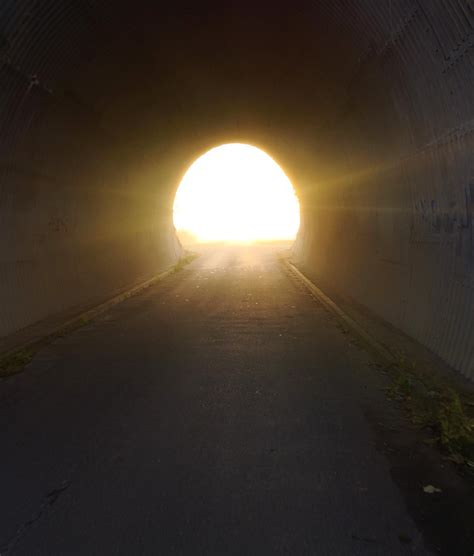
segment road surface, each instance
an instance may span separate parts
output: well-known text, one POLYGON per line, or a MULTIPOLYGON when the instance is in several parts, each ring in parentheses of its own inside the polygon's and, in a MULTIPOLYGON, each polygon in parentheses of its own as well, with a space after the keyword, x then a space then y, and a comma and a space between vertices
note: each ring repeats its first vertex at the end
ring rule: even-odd
POLYGON ((24 555, 166 555, 289 554, 293 555, 426 554, 423 541, 405 507, 403 498, 391 477, 389 462, 377 449, 372 428, 365 414, 365 405, 383 393, 367 386, 367 355, 342 334, 331 315, 286 274, 271 247, 232 247, 208 250, 192 264, 140 294, 121 303, 101 317, 41 350, 23 373, 0 382, 2 520, 0 524, 0 553, 24 555))

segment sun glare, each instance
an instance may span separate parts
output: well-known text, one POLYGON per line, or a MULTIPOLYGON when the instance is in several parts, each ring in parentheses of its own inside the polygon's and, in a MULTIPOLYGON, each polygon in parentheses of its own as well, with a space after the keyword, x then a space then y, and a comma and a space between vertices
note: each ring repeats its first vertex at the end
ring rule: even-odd
POLYGON ((174 223, 179 235, 182 239, 193 239, 199 242, 225 241, 230 242, 245 242, 273 240, 290 240, 295 238, 300 224, 299 203, 290 180, 274 160, 263 151, 253 146, 242 144, 226 144, 209 151, 195 161, 188 170, 181 182, 177 191, 174 203, 174 223))

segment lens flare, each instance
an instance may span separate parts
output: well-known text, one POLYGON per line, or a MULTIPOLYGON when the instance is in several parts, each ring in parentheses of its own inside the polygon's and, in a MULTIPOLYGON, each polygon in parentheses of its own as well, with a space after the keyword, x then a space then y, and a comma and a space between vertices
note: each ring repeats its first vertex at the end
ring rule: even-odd
POLYGON ((209 151, 194 162, 188 170, 181 182, 177 191, 174 203, 174 224, 181 238, 193 238, 199 242, 223 241, 228 242, 245 242, 294 239, 299 229, 300 219, 299 203, 290 180, 274 160, 263 151, 253 146, 242 144, 226 144, 209 151))

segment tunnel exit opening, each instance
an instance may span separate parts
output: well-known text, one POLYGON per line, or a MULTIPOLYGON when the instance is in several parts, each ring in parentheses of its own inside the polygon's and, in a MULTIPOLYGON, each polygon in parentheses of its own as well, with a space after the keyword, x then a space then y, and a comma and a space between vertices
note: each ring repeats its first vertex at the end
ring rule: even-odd
POLYGON ((187 244, 220 242, 233 243, 249 243, 275 241, 293 241, 296 237, 300 224, 300 205, 293 186, 283 170, 267 153, 256 147, 247 144, 231 143, 214 148, 202 155, 189 167, 179 186, 174 200, 173 213, 174 224, 181 242, 187 244))

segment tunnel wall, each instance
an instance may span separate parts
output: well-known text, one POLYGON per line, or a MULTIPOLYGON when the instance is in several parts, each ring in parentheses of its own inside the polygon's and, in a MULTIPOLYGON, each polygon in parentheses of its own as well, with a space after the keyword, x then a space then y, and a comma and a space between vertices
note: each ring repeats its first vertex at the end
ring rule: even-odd
POLYGON ((176 262, 181 249, 172 224, 168 198, 159 193, 161 185, 159 172, 148 178, 141 172, 131 172, 126 153, 121 152, 120 145, 98 125, 95 115, 73 98, 56 94, 22 71, 20 66, 4 63, 0 70, 0 123, 2 132, 0 138, 0 336, 4 336, 35 322, 69 309, 99 302, 128 287, 148 278, 176 262))
POLYGON ((396 25, 391 25, 385 5, 376 19, 376 8, 371 12, 374 18, 361 21, 363 10, 354 15, 365 30, 372 29, 371 39, 347 88, 344 105, 326 135, 326 167, 317 182, 303 188, 303 225, 297 254, 320 279, 361 304, 427 346, 455 368, 474 379, 474 239, 473 220, 474 198, 474 9, 470 2, 397 2, 399 12, 392 14, 396 25))

